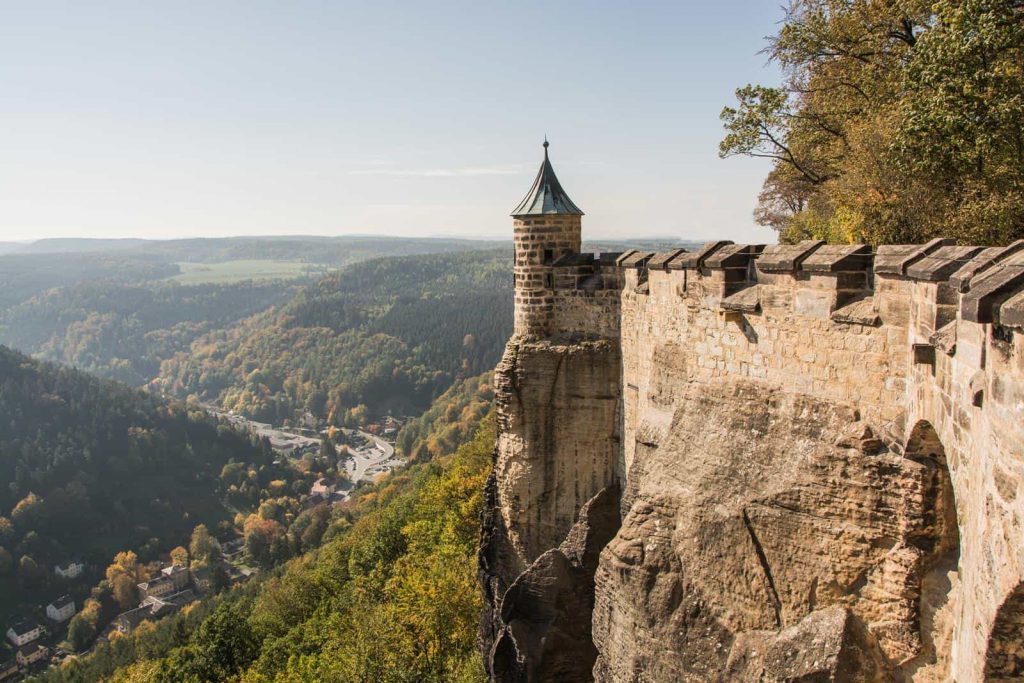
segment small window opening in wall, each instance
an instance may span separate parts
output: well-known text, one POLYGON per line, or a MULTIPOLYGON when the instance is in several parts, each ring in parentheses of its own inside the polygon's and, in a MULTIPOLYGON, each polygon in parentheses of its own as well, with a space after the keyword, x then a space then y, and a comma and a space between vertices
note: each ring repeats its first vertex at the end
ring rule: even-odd
POLYGON ((913 344, 913 358, 915 363, 918 364, 934 365, 936 357, 935 351, 935 347, 929 344, 913 344))
POLYGON ((545 287, 548 289, 553 289, 553 275, 549 273, 545 275, 545 287))
POLYGON ((1003 342, 1009 344, 1013 342, 1013 333, 1011 328, 996 323, 992 325, 991 334, 993 340, 1003 342))
POLYGON ((554 253, 553 249, 544 249, 543 254, 543 264, 550 264, 553 260, 554 253))

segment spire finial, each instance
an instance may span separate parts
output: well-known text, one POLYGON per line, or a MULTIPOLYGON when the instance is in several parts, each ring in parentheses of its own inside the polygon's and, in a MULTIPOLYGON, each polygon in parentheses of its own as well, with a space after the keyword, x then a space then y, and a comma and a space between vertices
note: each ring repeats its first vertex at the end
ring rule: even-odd
POLYGON ((544 146, 545 157, 549 156, 548 155, 548 151, 549 143, 545 133, 544 137, 543 148, 544 146))

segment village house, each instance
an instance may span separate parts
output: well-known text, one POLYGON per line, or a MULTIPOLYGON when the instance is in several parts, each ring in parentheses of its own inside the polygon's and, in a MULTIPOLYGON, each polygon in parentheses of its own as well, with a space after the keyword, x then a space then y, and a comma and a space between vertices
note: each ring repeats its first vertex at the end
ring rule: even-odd
POLYGON ((43 627, 32 619, 22 618, 17 621, 7 630, 6 635, 9 641, 16 647, 21 647, 37 639, 43 635, 44 631, 43 627))
POLYGON ((16 658, 12 658, 8 660, 0 662, 0 681, 6 681, 14 678, 19 675, 19 667, 16 658))
POLYGON ((85 568, 84 563, 77 559, 73 559, 68 561, 65 565, 54 565, 54 574, 59 577, 66 579, 72 579, 76 578, 82 574, 85 568))
POLYGON ((143 621, 154 621, 177 611, 183 606, 195 601, 197 597, 193 590, 189 589, 174 594, 162 597, 155 596, 147 597, 139 607, 122 613, 115 618, 114 625, 118 632, 126 635, 130 633, 143 621))
POLYGON ((320 478, 314 482, 310 490, 310 496, 319 496, 326 500, 330 498, 333 494, 335 489, 334 485, 330 484, 325 478, 320 478))
POLYGON ((75 601, 68 595, 64 595, 46 606, 46 613, 48 618, 57 623, 62 623, 70 619, 76 612, 76 608, 75 601))
POLYGON ((20 647, 17 652, 16 657, 17 664, 22 668, 26 668, 48 657, 50 652, 49 648, 40 643, 32 643, 20 647))
POLYGON ((243 557, 245 551, 244 544, 244 538, 238 538, 222 544, 222 557, 229 562, 233 562, 239 560, 243 557))
POLYGON ((137 584, 143 599, 153 597, 163 597, 181 591, 189 582, 189 570, 179 565, 171 565, 162 569, 159 576, 149 581, 137 584))

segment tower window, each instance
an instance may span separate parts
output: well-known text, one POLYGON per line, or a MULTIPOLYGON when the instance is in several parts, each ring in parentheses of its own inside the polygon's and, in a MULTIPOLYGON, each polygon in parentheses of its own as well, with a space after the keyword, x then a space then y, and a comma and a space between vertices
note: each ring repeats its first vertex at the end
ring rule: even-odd
POLYGON ((543 254, 543 264, 550 264, 553 260, 554 253, 553 249, 544 249, 543 254))
POLYGON ((545 287, 548 289, 553 289, 553 274, 549 273, 545 275, 545 287))

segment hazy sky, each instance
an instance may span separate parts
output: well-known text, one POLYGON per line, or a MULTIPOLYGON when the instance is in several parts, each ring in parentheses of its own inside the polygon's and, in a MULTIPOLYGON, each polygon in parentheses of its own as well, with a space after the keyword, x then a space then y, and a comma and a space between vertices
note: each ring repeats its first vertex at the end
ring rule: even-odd
POLYGON ((664 236, 773 241, 773 232, 755 225, 750 216, 767 163, 745 159, 718 160, 719 112, 737 86, 750 82, 777 83, 778 74, 758 52, 782 15, 776 0, 627 1, 407 2, 48 2, 44 0, 0 0, 0 240, 63 236, 128 236, 161 237, 299 233, 318 234, 360 233, 509 237, 509 213, 527 191, 540 161, 542 135, 549 135, 553 163, 569 195, 584 211, 587 237, 664 236))

